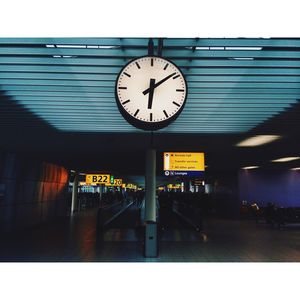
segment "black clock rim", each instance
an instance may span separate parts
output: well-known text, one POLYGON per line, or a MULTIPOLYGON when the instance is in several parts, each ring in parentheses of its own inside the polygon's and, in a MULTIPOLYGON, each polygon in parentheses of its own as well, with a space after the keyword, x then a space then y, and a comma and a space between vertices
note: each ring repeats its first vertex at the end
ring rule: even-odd
POLYGON ((188 94, 188 87, 187 82, 185 76, 179 67, 172 61, 166 58, 159 56, 154 55, 148 56, 150 55, 144 55, 146 56, 141 56, 133 59, 123 66, 118 75, 115 82, 115 98, 119 111, 125 120, 130 124, 139 129, 147 131, 155 131, 166 127, 176 120, 181 113, 186 103, 188 94), (130 115, 124 108, 121 104, 119 99, 118 94, 117 84, 120 76, 125 68, 130 64, 135 61, 146 57, 149 58, 159 58, 164 60, 174 65, 179 71, 184 79, 186 90, 185 98, 183 104, 179 110, 172 116, 166 120, 158 122, 153 123, 153 122, 142 121, 135 118, 130 115))

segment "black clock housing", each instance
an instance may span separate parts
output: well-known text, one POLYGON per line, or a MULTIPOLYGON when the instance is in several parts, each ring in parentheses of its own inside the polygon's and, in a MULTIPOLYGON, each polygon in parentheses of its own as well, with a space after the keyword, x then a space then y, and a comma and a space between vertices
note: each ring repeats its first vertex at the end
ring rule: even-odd
POLYGON ((118 108, 121 114, 126 121, 130 124, 139 129, 149 131, 153 131, 161 129, 166 127, 174 121, 175 121, 182 111, 185 105, 187 97, 188 92, 188 88, 186 80, 184 75, 178 67, 174 63, 167 59, 159 57, 153 56, 144 56, 142 57, 136 58, 127 63, 121 70, 118 75, 116 80, 115 89, 115 96, 118 108), (182 77, 184 81, 186 89, 183 103, 179 109, 178 109, 174 115, 170 116, 165 120, 159 121, 145 121, 137 119, 125 110, 121 103, 121 99, 119 99, 118 89, 118 84, 120 76, 122 75, 129 65, 138 60, 145 58, 157 58, 162 59, 167 62, 175 66, 182 77))

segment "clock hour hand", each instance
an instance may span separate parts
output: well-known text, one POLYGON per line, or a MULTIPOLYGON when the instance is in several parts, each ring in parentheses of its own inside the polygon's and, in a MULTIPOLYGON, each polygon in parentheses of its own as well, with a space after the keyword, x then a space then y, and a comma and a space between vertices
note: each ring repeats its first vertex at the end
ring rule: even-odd
MULTIPOLYGON (((166 77, 159 81, 155 84, 154 83, 153 90, 163 83, 176 74, 176 73, 177 72, 173 73, 167 76, 166 77)), ((143 91, 144 96, 145 95, 150 92, 150 86, 149 88, 143 91)))
POLYGON ((148 105, 148 109, 152 109, 153 98, 154 92, 155 79, 152 79, 151 77, 150 82, 149 90, 148 105))

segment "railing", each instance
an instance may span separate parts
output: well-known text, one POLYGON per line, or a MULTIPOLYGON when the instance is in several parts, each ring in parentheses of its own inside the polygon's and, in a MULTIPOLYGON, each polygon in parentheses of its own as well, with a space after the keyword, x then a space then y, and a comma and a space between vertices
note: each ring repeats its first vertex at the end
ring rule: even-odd
POLYGON ((106 229, 109 228, 109 225, 126 211, 130 206, 134 204, 134 201, 130 200, 123 200, 123 201, 107 206, 99 208, 98 210, 97 217, 97 228, 98 236, 103 239, 103 233, 104 235, 106 229))
POLYGON ((199 232, 202 228, 202 213, 201 209, 192 205, 182 202, 177 201, 173 201, 173 212, 174 212, 186 222, 196 229, 199 232))

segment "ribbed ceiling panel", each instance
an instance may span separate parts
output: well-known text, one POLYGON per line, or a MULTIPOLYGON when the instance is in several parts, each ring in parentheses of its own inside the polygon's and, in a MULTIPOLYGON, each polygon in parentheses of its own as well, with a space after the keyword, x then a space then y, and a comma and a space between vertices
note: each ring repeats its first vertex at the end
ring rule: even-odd
MULTIPOLYGON (((189 89, 187 102, 184 110, 176 121, 159 132, 170 133, 235 133, 248 131, 297 104, 300 98, 300 39, 179 39, 164 39, 163 57, 173 60, 182 70, 186 77, 189 89)), ((21 105, 59 130, 77 132, 142 132, 127 123, 119 113, 114 96, 114 86, 118 72, 129 60, 147 54, 148 39, 130 38, 27 38, 1 38, 0 43, 0 90, 6 94, 9 100, 21 105)), ((17 111, 7 109, 6 118, 0 120, 0 124, 10 124, 16 118, 23 118, 17 111)), ((153 44, 157 47, 157 38, 153 44)))

